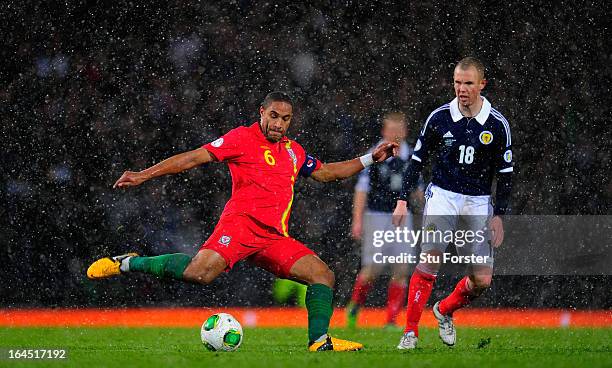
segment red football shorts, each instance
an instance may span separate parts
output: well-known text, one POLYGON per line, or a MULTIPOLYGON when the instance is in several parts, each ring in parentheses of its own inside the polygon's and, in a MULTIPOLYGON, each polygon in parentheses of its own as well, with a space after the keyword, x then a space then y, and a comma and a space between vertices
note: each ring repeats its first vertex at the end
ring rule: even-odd
POLYGON ((281 278, 288 278, 291 268, 297 260, 307 255, 316 255, 313 251, 297 240, 276 233, 263 227, 247 216, 229 215, 231 216, 222 217, 211 235, 200 249, 210 249, 220 254, 226 260, 228 271, 239 261, 245 259, 259 267, 268 271, 281 278))

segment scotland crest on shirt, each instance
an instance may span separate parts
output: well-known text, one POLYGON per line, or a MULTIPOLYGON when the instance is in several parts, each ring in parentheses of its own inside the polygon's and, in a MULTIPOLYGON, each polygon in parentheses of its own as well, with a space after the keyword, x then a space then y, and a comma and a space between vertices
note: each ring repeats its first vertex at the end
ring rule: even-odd
POLYGON ((490 131, 484 130, 486 131, 481 132, 479 136, 480 142, 485 145, 487 145, 491 143, 493 139, 493 135, 490 131))

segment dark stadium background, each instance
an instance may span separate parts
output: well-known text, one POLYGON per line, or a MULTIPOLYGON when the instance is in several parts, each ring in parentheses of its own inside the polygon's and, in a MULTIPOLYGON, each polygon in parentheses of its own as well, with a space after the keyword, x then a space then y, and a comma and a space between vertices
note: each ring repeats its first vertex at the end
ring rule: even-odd
MULTIPOLYGON (((565 1, 542 4, 527 2, 396 2, 319 1, 309 5, 260 1, 202 2, 177 1, 129 2, 11 2, 2 3, 0 90, 1 141, 0 202, 0 307, 271 305, 271 275, 243 263, 206 288, 136 276, 94 283, 86 279, 85 268, 97 257, 133 250, 149 255, 180 250, 193 255, 211 231, 230 192, 230 178, 225 165, 212 165, 173 177, 161 178, 127 192, 110 189, 123 170, 139 170, 171 155, 207 143, 233 127, 255 121, 260 100, 271 90, 284 89, 295 97, 298 110, 289 134, 325 162, 356 157, 377 140, 382 113, 397 108, 408 114, 414 137, 430 110, 452 99, 452 65, 466 54, 480 57, 487 66, 489 83, 484 93, 512 124, 516 162, 513 214, 610 215, 612 203, 610 97, 612 59, 606 2, 565 1)), ((323 186, 303 179, 297 185, 290 232, 317 251, 335 270, 338 282, 337 305, 346 303, 359 259, 349 233, 353 180, 323 186)), ((488 306, 611 308, 610 276, 504 276, 495 278, 492 289, 476 303, 488 306)), ((460 275, 447 268, 433 293, 448 291, 460 275)), ((381 305, 386 291, 370 296, 369 303, 381 305)))

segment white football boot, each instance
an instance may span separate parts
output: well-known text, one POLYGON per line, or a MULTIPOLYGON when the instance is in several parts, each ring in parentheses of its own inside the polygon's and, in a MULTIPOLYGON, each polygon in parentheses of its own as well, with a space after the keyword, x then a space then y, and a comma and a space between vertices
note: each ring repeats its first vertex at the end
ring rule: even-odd
POLYGON ((404 350, 410 350, 415 349, 418 341, 418 338, 413 331, 409 331, 409 332, 404 333, 397 347, 397 349, 404 350))
POLYGON ((439 328, 439 336, 443 343, 449 346, 454 346, 456 341, 456 331, 454 326, 453 321, 452 315, 442 315, 439 310, 439 301, 433 307, 433 313, 438 322, 439 328))

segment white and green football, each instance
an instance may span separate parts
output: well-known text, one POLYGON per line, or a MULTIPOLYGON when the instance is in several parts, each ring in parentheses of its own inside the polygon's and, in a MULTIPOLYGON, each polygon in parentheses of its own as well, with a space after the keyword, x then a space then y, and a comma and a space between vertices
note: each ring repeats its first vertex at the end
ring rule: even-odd
POLYGON ((231 315, 226 313, 218 313, 209 317, 203 324, 201 328, 201 338, 202 342, 207 349, 213 351, 236 351, 241 344, 243 339, 243 332, 241 324, 231 315))

